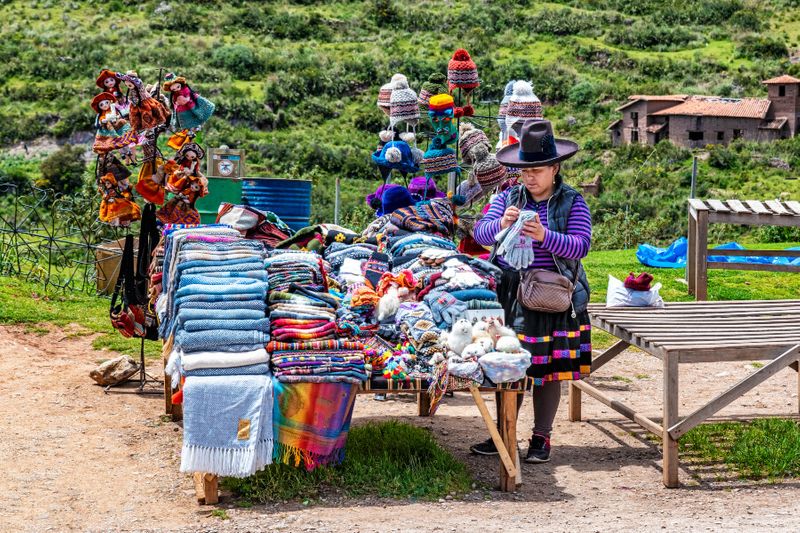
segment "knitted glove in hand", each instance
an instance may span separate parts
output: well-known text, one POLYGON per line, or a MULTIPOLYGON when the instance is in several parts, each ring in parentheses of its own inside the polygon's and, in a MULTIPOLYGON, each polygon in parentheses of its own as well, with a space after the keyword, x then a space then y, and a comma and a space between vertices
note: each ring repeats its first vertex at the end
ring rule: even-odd
POLYGON ((526 269, 534 260, 533 243, 533 239, 521 233, 525 222, 535 220, 536 212, 529 210, 523 210, 514 224, 506 230, 503 242, 498 248, 498 254, 512 267, 518 270, 526 269))

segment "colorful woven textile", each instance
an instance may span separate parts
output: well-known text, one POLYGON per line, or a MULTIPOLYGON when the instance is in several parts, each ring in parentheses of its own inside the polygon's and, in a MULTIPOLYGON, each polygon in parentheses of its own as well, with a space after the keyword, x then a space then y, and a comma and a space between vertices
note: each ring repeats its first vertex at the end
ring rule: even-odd
POLYGON ((274 341, 269 342, 266 347, 267 351, 271 353, 287 351, 291 352, 302 351, 337 350, 364 350, 364 344, 360 342, 337 340, 331 340, 329 341, 318 341, 295 343, 278 342, 274 341))
POLYGON ((349 383, 279 383, 275 383, 274 421, 276 437, 273 457, 275 461, 296 466, 302 465, 308 470, 312 470, 318 466, 326 464, 339 464, 344 458, 344 449, 350 425, 357 386, 349 383))

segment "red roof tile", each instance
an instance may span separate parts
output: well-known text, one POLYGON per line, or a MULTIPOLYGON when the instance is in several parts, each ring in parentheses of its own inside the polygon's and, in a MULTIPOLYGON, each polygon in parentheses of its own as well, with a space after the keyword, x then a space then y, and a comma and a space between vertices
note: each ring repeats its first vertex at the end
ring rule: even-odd
POLYGON ((680 103, 688 98, 688 95, 631 95, 626 103, 616 109, 616 112, 626 108, 631 105, 640 101, 664 101, 680 103))
POLYGON ((694 96, 679 104, 651 114, 653 116, 691 115, 706 116, 764 119, 772 102, 768 99, 750 98, 734 99, 730 98, 708 97, 694 96))
POLYGON ((784 75, 762 81, 762 84, 789 84, 800 83, 800 79, 794 77, 789 75, 784 75))

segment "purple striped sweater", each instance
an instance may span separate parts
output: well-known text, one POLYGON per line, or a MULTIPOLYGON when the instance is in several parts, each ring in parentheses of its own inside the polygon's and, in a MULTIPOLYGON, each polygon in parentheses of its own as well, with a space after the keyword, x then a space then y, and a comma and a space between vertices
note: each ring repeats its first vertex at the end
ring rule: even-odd
MULTIPOLYGON (((547 200, 537 202, 530 200, 523 209, 537 211, 543 225, 546 229, 545 237, 542 242, 534 241, 534 261, 528 268, 546 269, 553 271, 557 270, 551 254, 568 259, 582 259, 587 255, 591 244, 592 226, 590 212, 582 196, 577 195, 570 210, 566 233, 561 233, 549 230, 547 216, 547 200)), ((498 195, 483 218, 476 223, 474 229, 474 238, 480 245, 489 246, 496 243, 495 237, 501 230, 500 221, 506 208, 506 200, 510 189, 498 195)), ((501 266, 508 267, 501 257, 497 258, 501 266)))

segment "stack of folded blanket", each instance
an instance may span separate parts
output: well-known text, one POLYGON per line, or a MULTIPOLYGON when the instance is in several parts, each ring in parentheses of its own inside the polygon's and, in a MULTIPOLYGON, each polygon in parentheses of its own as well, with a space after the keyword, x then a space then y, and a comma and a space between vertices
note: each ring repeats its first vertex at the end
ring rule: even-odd
POLYGON ((272 250, 264 262, 266 268, 269 285, 272 290, 281 291, 287 291, 290 286, 294 284, 318 291, 327 291, 327 281, 325 277, 325 268, 322 258, 315 253, 283 250, 272 250))
POLYGON ((273 373, 278 380, 287 383, 308 382, 317 383, 342 382, 358 384, 369 378, 365 372, 363 343, 339 340, 325 340, 299 343, 270 342, 267 347, 272 356, 273 373))
POLYGON ((286 291, 276 290, 271 290, 268 298, 273 340, 285 342, 323 340, 334 339, 336 332, 336 310, 339 306, 338 299, 326 292, 320 292, 292 282, 286 291))

